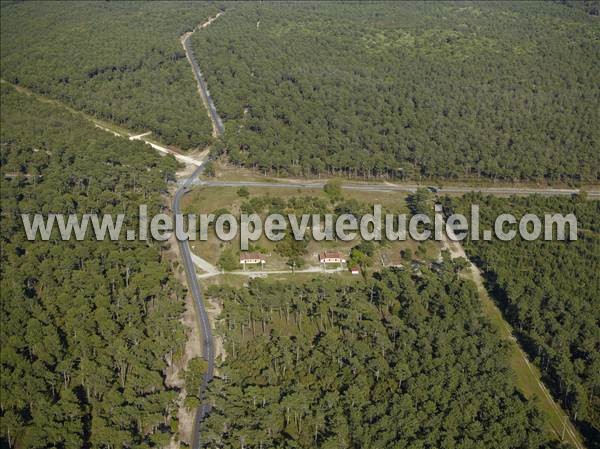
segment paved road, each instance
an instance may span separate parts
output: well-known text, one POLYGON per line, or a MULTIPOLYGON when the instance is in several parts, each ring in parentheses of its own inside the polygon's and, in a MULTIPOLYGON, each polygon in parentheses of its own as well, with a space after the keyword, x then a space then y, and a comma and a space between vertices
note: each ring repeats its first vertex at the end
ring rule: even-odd
MULTIPOLYGON (((204 394, 206 390, 208 383, 212 380, 214 372, 214 344, 210 322, 204 305, 201 288, 198 282, 194 266, 191 255, 189 241, 185 240, 178 240, 178 243, 186 274, 189 290, 193 297, 198 320, 201 328, 203 344, 203 354, 208 363, 208 367, 201 385, 199 395, 201 403, 197 410, 194 423, 192 449, 200 449, 200 434, 199 430, 201 421, 210 411, 210 405, 203 402, 204 394)), ((205 167, 201 164, 193 173, 178 189, 175 194, 173 202, 173 214, 181 214, 181 199, 189 190, 192 183, 200 174, 205 167)))
POLYGON ((251 278, 256 277, 266 277, 270 275, 282 274, 286 274, 290 275, 306 273, 327 274, 337 273, 349 270, 345 267, 339 268, 324 269, 321 267, 312 267, 304 269, 297 269, 293 271, 291 269, 283 270, 246 271, 231 271, 223 273, 220 271, 214 272, 214 271, 201 274, 197 277, 203 279, 224 274, 233 275, 246 276, 251 278))
MULTIPOLYGON (((192 449, 200 449, 201 444, 200 425, 205 416, 211 411, 211 405, 204 403, 204 395, 208 385, 214 376, 215 353, 211 325, 204 304, 202 294, 192 259, 189 241, 178 241, 190 291, 193 296, 199 323, 200 323, 203 340, 203 354, 208 363, 208 367, 201 385, 199 395, 201 403, 196 412, 194 421, 192 443, 192 449)), ((205 28, 225 12, 221 11, 215 17, 211 17, 192 32, 184 34, 181 38, 181 42, 198 84, 199 93, 209 113, 213 128, 213 136, 218 137, 224 133, 223 123, 217 112, 188 39, 196 30, 205 28)), ((182 197, 189 191, 190 187, 195 181, 203 170, 202 161, 189 178, 182 183, 176 192, 173 203, 173 214, 181 214, 180 202, 182 197)))
MULTIPOLYGON (((224 127, 222 121, 217 112, 198 64, 190 44, 190 36, 194 33, 187 33, 182 37, 181 42, 191 65, 198 84, 200 94, 205 105, 209 113, 213 127, 213 133, 215 137, 221 136, 224 132, 224 127)), ((204 28, 214 21, 217 18, 225 12, 222 11, 212 18, 197 28, 204 28)))
MULTIPOLYGON (((487 187, 465 186, 450 186, 437 189, 437 192, 441 194, 462 194, 470 192, 480 192, 493 195, 528 195, 535 194, 547 196, 562 195, 571 195, 579 193, 579 189, 532 188, 525 187, 521 188, 517 187, 487 187)), ((298 183, 266 182, 240 181, 212 181, 196 180, 192 183, 197 186, 220 187, 264 187, 300 189, 320 189, 324 187, 325 182, 304 182, 298 183)), ((425 187, 414 184, 365 184, 350 183, 346 184, 342 184, 342 188, 348 190, 354 190, 378 192, 404 192, 413 193, 420 187, 425 187)), ((600 198, 600 191, 588 191, 588 198, 600 198)))

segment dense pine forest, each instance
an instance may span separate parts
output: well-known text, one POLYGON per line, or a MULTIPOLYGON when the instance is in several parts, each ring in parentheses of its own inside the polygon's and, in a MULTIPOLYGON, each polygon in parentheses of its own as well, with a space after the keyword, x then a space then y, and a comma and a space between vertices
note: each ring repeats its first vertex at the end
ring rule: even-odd
POLYGON ((574 213, 579 223, 577 241, 526 241, 519 237, 511 241, 467 241, 465 247, 467 252, 486 274, 489 285, 506 318, 511 322, 522 344, 542 371, 555 396, 592 441, 600 442, 600 220, 600 201, 586 201, 581 197, 572 199, 535 197, 503 199, 472 194, 452 201, 451 209, 467 213, 472 203, 480 205, 482 229, 493 227, 493 221, 499 214, 509 212, 518 217, 528 212, 542 216, 546 213, 574 213))
POLYGON ((144 131, 151 130, 164 143, 188 148, 205 146, 210 140, 211 130, 210 121, 198 95, 194 78, 179 39, 180 35, 192 29, 219 10, 209 3, 183 2, 69 2, 18 2, 3 4, 1 10, 1 76, 5 80, 25 86, 35 91, 64 101, 76 108, 134 130, 144 131))
MULTIPOLYGON (((132 240, 61 240, 56 228, 49 241, 28 241, 20 214, 126 214, 125 227, 136 228, 139 204, 147 204, 149 215, 170 212, 166 204, 179 165, 172 156, 162 157, 142 143, 112 136, 63 105, 135 131, 150 131, 159 142, 186 150, 210 146, 214 157, 204 175, 256 178, 250 170, 269 176, 323 177, 421 181, 425 187, 463 179, 475 185, 501 181, 579 184, 600 182, 600 6, 595 2, 138 2, 7 2, 0 3, 1 112, 0 143, 0 449, 139 449, 183 447, 177 410, 211 402, 212 410, 200 427, 204 448, 443 449, 566 449, 543 413, 516 380, 522 375, 510 366, 511 345, 483 311, 480 292, 466 276, 464 260, 428 254, 424 246, 396 251, 403 265, 380 270, 376 243, 362 242, 347 248, 347 267, 360 267, 360 277, 345 273, 292 273, 279 269, 282 281, 233 276, 240 268, 239 252, 220 242, 214 262, 220 269, 201 279, 205 299, 219 305, 222 313, 211 322, 225 349, 205 398, 199 394, 207 361, 196 357, 176 376, 189 336, 181 322, 186 292, 175 273, 182 270, 167 243, 132 240), (211 138, 211 124, 179 38, 221 10, 224 14, 189 39, 225 127, 223 137, 211 138)), ((482 229, 491 228, 498 214, 574 213, 580 222, 577 241, 464 241, 468 256, 482 271, 488 291, 551 392, 584 437, 588 449, 600 448, 600 202, 580 194, 573 197, 498 198, 475 193, 444 199, 430 186, 385 207, 385 212, 429 213, 439 199, 447 212, 468 214, 472 203, 480 205, 482 229)), ((248 187, 240 187, 231 213, 301 213, 366 214, 373 205, 344 196, 339 179, 327 181, 321 196, 251 195, 248 187)), ((308 242, 289 238, 265 248, 256 243, 249 250, 276 255, 292 271, 313 257, 308 242)), ((373 187, 364 197, 377 201, 373 187)), ((198 196, 215 187, 203 185, 198 196)))
POLYGON ((435 272, 424 266, 420 277, 405 271, 383 271, 367 281, 345 285, 331 278, 322 278, 300 285, 253 281, 248 289, 214 288, 209 293, 224 301, 221 329, 225 339, 227 356, 211 386, 210 395, 215 404, 206 424, 205 447, 284 448, 479 448, 516 448, 528 449, 558 447, 545 438, 539 413, 514 389, 507 361, 507 348, 491 326, 482 316, 479 299, 474 285, 461 279, 453 262, 447 261, 435 272))
POLYGON ((597 12, 593 4, 550 2, 476 3, 384 2, 361 5, 337 2, 249 3, 144 2, 10 3, 2 4, 2 78, 64 101, 95 115, 136 130, 152 130, 161 141, 187 148, 205 146, 210 140, 210 123, 196 92, 196 86, 178 37, 223 7, 227 14, 192 38, 193 47, 228 132, 222 147, 232 162, 269 173, 312 176, 324 174, 420 180, 424 178, 478 178, 512 180, 595 181, 600 179, 599 90, 597 12))
POLYGON ((160 210, 167 180, 172 179, 176 163, 172 158, 161 158, 142 144, 116 138, 64 110, 16 92, 5 84, 2 88, 1 164, 1 324, 0 447, 15 448, 136 448, 165 447, 176 428, 176 390, 165 387, 164 370, 181 352, 186 336, 179 320, 183 307, 183 291, 157 245, 148 242, 132 241, 59 240, 57 231, 49 241, 27 241, 20 214, 39 213, 125 213, 132 217, 136 216, 138 204, 145 203, 153 213, 160 210))
POLYGON ((600 179, 600 88, 600 73, 598 69, 600 29, 593 5, 584 7, 547 2, 384 2, 364 4, 334 2, 278 3, 264 2, 233 6, 203 34, 191 38, 218 110, 225 121, 227 154, 232 161, 268 173, 312 176, 327 174, 408 179, 484 177, 489 179, 594 181, 600 179))

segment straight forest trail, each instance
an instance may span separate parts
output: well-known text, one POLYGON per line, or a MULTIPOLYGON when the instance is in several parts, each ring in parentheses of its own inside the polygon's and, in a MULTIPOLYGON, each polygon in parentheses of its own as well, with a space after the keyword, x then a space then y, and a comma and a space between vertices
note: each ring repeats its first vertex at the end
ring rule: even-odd
POLYGON ((547 387, 543 384, 540 371, 531 363, 515 337, 509 324, 505 320, 500 310, 489 296, 484 283, 482 273, 479 269, 468 257, 461 243, 451 229, 446 233, 442 232, 442 247, 447 250, 452 258, 464 258, 468 263, 468 271, 464 276, 473 281, 477 288, 482 304, 482 311, 497 328, 501 337, 509 342, 510 348, 510 363, 516 376, 516 383, 520 390, 529 398, 535 398, 539 406, 547 416, 549 424, 559 439, 568 441, 577 449, 585 449, 582 440, 566 413, 554 400, 548 392, 547 387))

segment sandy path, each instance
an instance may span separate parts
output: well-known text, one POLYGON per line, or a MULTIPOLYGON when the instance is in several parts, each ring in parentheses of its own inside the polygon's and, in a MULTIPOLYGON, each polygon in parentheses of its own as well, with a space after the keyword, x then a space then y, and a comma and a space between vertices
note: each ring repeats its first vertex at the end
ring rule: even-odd
MULTIPOLYGON (((535 397, 542 401, 546 402, 548 408, 554 412, 559 421, 563 423, 565 435, 570 442, 578 449, 584 449, 576 430, 566 414, 550 395, 546 386, 542 383, 539 371, 532 366, 526 354, 518 343, 518 339, 513 335, 511 326, 505 321, 501 312, 491 298, 486 298, 480 293, 482 302, 489 302, 490 308, 495 317, 500 317, 503 325, 505 329, 499 329, 501 335, 508 339, 518 352, 522 361, 527 367, 530 374, 530 385, 536 386, 535 397)), ((482 273, 476 265, 468 258, 464 249, 460 241, 457 241, 456 236, 452 230, 447 229, 446 232, 442 232, 442 248, 447 250, 452 258, 463 258, 467 260, 468 264, 468 272, 465 276, 473 281, 480 292, 486 292, 485 286, 482 273)), ((557 429, 555 429, 560 439, 557 429)))
POLYGON ((219 274, 220 270, 215 266, 211 264, 207 261, 198 256, 192 252, 191 255, 192 260, 194 264, 195 265, 202 270, 208 274, 219 274))

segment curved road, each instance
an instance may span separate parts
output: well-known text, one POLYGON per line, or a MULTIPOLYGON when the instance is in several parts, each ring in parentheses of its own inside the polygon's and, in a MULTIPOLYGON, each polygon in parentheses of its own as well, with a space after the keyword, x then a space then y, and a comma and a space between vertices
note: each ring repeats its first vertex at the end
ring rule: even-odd
MULTIPOLYGON (((200 431, 199 427, 202 420, 210 411, 210 405, 203 402, 204 396, 208 383, 212 380, 214 372, 214 347, 211 327, 206 310, 204 305, 202 293, 196 275, 194 265, 192 261, 189 240, 178 240, 179 247, 186 273, 189 290, 193 297, 196 311, 202 334, 203 346, 203 354, 208 363, 208 367, 203 380, 199 393, 201 403, 196 412, 194 421, 192 447, 194 449, 200 449, 200 431)), ((192 174, 176 191, 173 202, 173 214, 181 214, 181 199, 189 190, 191 185, 203 170, 204 166, 200 165, 192 174)))
MULTIPOLYGON (((215 356, 214 344, 211 325, 205 308, 202 293, 191 256, 189 240, 178 240, 179 247, 186 273, 189 290, 193 297, 196 311, 201 330, 203 343, 203 354, 208 364, 199 392, 200 404, 195 415, 192 436, 192 449, 201 449, 200 425, 205 416, 211 411, 211 405, 204 402, 204 396, 209 383, 212 379, 214 374, 215 356)), ((204 28, 209 25, 225 12, 221 10, 216 16, 210 18, 191 32, 184 34, 181 38, 181 42, 198 84, 198 90, 204 104, 208 111, 213 127, 213 137, 220 137, 224 131, 223 123, 217 112, 189 42, 189 38, 196 30, 204 28)), ((175 194, 173 202, 173 214, 181 214, 181 199, 189 190, 204 169, 204 165, 201 161, 190 177, 180 185, 175 194)))

